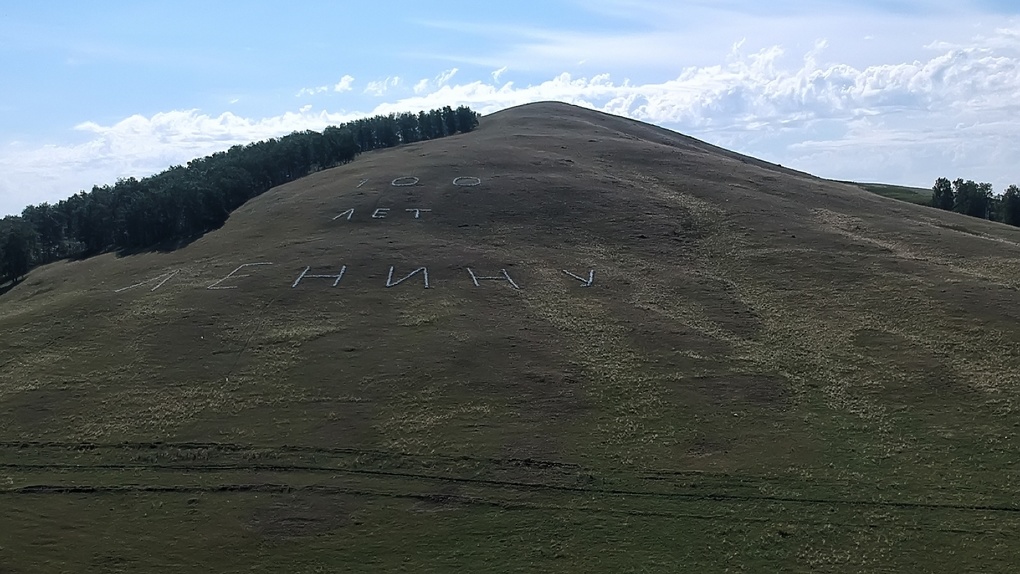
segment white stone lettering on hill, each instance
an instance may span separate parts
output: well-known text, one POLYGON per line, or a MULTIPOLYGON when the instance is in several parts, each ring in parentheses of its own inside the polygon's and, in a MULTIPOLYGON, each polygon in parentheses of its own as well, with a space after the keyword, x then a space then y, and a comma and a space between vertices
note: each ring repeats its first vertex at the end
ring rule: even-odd
POLYGON ((590 287, 594 282, 594 271, 593 269, 589 271, 588 278, 586 279, 567 270, 563 270, 563 273, 581 282, 583 287, 590 287))
POLYGON ((401 177, 392 180, 391 185, 395 187, 399 187, 414 186, 419 182, 419 178, 411 176, 407 176, 401 177))
POLYGON ((481 179, 477 177, 458 177, 453 180, 453 185, 463 187, 473 187, 481 184, 481 179))
POLYGON ((367 179, 362 179, 356 187, 357 188, 355 189, 360 188, 366 184, 369 180, 367 179))
MULTIPOLYGON (((373 219, 388 219, 389 213, 395 208, 376 208, 372 213, 370 217, 373 219)), ((413 219, 421 219, 421 214, 433 212, 431 208, 405 208, 405 212, 413 214, 413 219)), ((351 222, 356 211, 356 208, 350 208, 332 218, 333 221, 344 219, 351 222)))
POLYGON ((387 289, 400 284, 418 273, 422 273, 424 281, 424 288, 430 288, 428 271, 427 267, 421 267, 411 272, 411 273, 400 279, 395 281, 393 279, 393 274, 395 269, 392 265, 389 269, 386 285, 387 289))
POLYGON ((221 286, 222 283, 230 279, 238 279, 247 277, 251 274, 241 275, 236 275, 237 272, 247 267, 264 266, 271 265, 274 263, 268 262, 257 262, 255 263, 247 263, 241 265, 225 277, 208 286, 207 289, 212 290, 237 289, 237 285, 229 286, 221 286))
MULTIPOLYGON (((306 266, 292 283, 291 288, 297 288, 308 279, 332 280, 331 287, 336 288, 347 275, 348 265, 341 265, 337 273, 311 274, 312 266, 306 266)), ((255 262, 242 264, 222 278, 205 288, 211 290, 238 289, 239 285, 222 285, 228 281, 251 277, 250 273, 240 273, 244 268, 273 265, 273 262, 255 262)), ((385 287, 392 288, 420 274, 425 289, 432 289, 428 266, 423 266, 416 268, 405 276, 395 278, 396 266, 389 266, 385 287)), ((521 288, 505 269, 500 269, 499 274, 490 276, 480 275, 471 268, 465 268, 474 286, 481 287, 481 281, 506 281, 513 289, 520 290, 521 288)), ((117 294, 146 284, 157 283, 151 290, 154 291, 179 274, 179 269, 115 291, 117 294)), ((563 273, 580 282, 582 287, 591 287, 594 283, 594 269, 590 269, 587 277, 562 269, 563 273)))
POLYGON ((332 285, 333 289, 337 287, 344 275, 347 269, 347 265, 343 265, 337 275, 324 275, 320 274, 312 275, 307 275, 311 268, 312 267, 306 267, 304 271, 300 275, 292 285, 292 288, 297 288, 303 279, 335 279, 332 285))
POLYGON ((145 281, 140 282, 130 286, 115 290, 114 293, 120 293, 149 283, 158 282, 155 286, 150 289, 150 292, 158 290, 161 287, 171 279, 180 273, 180 270, 176 270, 145 281))
POLYGON ((426 212, 431 212, 431 209, 410 208, 404 210, 407 212, 414 212, 414 219, 419 219, 421 213, 426 212))
POLYGON ((501 269, 501 275, 497 276, 479 276, 475 274, 471 268, 466 268, 475 286, 480 287, 479 281, 507 281, 515 289, 521 289, 513 280, 505 269, 501 269))
POLYGON ((351 208, 334 217, 332 221, 346 217, 349 222, 355 212, 355 208, 351 208))

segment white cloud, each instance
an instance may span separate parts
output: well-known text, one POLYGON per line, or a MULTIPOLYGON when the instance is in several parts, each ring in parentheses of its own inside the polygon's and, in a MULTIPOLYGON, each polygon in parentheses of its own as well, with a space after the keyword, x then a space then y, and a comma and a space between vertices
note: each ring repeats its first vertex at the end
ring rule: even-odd
POLYGON ((89 190, 95 184, 110 184, 123 177, 143 177, 238 144, 244 144, 305 129, 320 130, 327 126, 350 121, 366 114, 313 112, 310 106, 303 106, 301 110, 261 119, 245 118, 229 112, 213 116, 190 110, 158 113, 150 117, 134 115, 109 126, 87 121, 74 128, 88 137, 87 141, 74 145, 50 145, 34 147, 14 142, 0 149, 0 215, 20 212, 25 205, 61 200, 81 190, 89 190))
POLYGON ((454 68, 444 71, 437 75, 433 80, 423 79, 416 83, 413 89, 414 93, 419 95, 424 94, 431 90, 437 89, 447 85, 458 72, 458 68, 454 68))
POLYGON ((458 68, 452 68, 452 69, 444 71, 435 78, 435 86, 441 87, 447 85, 457 73, 459 71, 458 68))
MULTIPOLYGON (((354 81, 353 77, 349 75, 344 75, 339 82, 332 86, 333 92, 347 92, 352 90, 352 85, 354 81)), ((331 89, 329 85, 324 85, 308 88, 303 88, 297 92, 296 97, 312 96, 324 93, 331 89)))
POLYGON ((353 83, 355 79, 349 75, 344 75, 340 80, 333 88, 335 92, 347 92, 352 90, 353 83))
POLYGON ((364 91, 365 94, 380 97, 386 94, 391 89, 399 86, 401 82, 400 76, 392 76, 380 81, 373 81, 368 83, 364 91))
POLYGON ((724 62, 686 68, 670 80, 639 83, 616 81, 607 73, 581 78, 564 72, 546 81, 525 86, 497 85, 478 81, 443 87, 378 107, 382 113, 465 104, 485 113, 532 101, 549 100, 564 101, 679 129, 710 141, 830 177, 886 180, 890 182, 926 185, 937 176, 960 172, 963 177, 993 181, 998 189, 1020 178, 1012 169, 1020 163, 1020 146, 1015 145, 1015 133, 1020 133, 1020 105, 1013 94, 1020 93, 1020 36, 1010 29, 960 44, 940 44, 940 51, 914 61, 857 66, 825 60, 829 45, 821 40, 799 58, 793 58, 779 45, 744 54, 744 42, 736 44, 724 62))
POLYGON ((325 92, 329 89, 328 86, 317 86, 319 87, 306 88, 302 88, 296 93, 296 97, 313 96, 325 92))
POLYGON ((508 66, 504 66, 494 71, 491 74, 493 81, 498 83, 500 81, 500 77, 508 70, 508 66))

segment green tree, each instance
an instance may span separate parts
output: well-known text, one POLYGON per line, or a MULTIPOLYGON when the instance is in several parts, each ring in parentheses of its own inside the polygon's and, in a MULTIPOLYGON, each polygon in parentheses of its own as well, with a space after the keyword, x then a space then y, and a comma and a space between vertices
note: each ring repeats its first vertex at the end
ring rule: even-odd
POLYGON ((9 216, 0 221, 0 276, 5 281, 18 281, 26 275, 35 262, 38 251, 38 237, 31 225, 20 217, 9 216))
POLYGON ((407 144, 419 141, 422 139, 419 132, 418 119, 415 114, 404 113, 397 116, 397 122, 399 129, 401 143, 407 144))
POLYGON ((115 185, 94 186, 90 192, 83 191, 53 205, 27 206, 20 219, 3 221, 0 278, 25 275, 25 260, 29 267, 63 257, 92 255, 113 249, 144 249, 158 245, 171 246, 222 225, 234 209, 271 188, 319 170, 353 161, 359 153, 471 130, 477 123, 478 115, 465 106, 454 110, 448 107, 429 111, 358 119, 339 126, 329 126, 323 132, 305 131, 240 146, 190 161, 186 166, 173 166, 158 174, 141 179, 130 178, 118 180, 115 185))
POLYGON ((461 132, 468 132, 473 130, 479 123, 478 114, 466 106, 460 106, 455 110, 456 122, 458 127, 461 132))
POLYGON ((947 178, 941 177, 936 180, 933 187, 932 206, 944 210, 952 210, 954 206, 954 195, 952 183, 947 178))
POLYGON ((61 211, 45 202, 37 206, 29 206, 22 211, 22 219, 34 229, 38 236, 40 263, 47 263, 66 255, 65 250, 65 235, 66 222, 61 211))
POLYGON ((358 149, 358 145, 353 133, 349 128, 343 127, 329 126, 323 132, 324 145, 329 160, 328 164, 330 167, 348 163, 355 159, 358 149))
POLYGON ((1003 222, 1003 214, 1002 212, 1003 208, 1002 195, 992 195, 988 201, 988 213, 987 218, 992 221, 1003 222))
POLYGON ((1003 194, 1001 202, 1002 220, 1004 223, 1015 226, 1020 226, 1020 189, 1015 185, 1010 185, 1003 194))
POLYGON ((394 115, 377 118, 375 122, 375 130, 380 147, 394 147, 400 143, 399 128, 394 115))
POLYGON ((452 135, 458 132, 458 119, 456 114, 450 106, 446 106, 442 108, 442 116, 446 129, 446 135, 452 135))
POLYGON ((418 125, 418 129, 421 139, 428 140, 436 137, 436 133, 430 114, 423 110, 417 115, 418 125))
POLYGON ((992 186, 988 183, 977 183, 972 180, 957 179, 953 181, 954 200, 954 211, 975 217, 987 218, 990 201, 992 194, 992 186))

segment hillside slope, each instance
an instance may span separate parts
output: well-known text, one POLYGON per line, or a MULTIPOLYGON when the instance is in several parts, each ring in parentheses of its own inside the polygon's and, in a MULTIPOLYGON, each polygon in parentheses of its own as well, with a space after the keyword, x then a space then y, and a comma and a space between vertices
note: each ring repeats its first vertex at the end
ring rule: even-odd
POLYGON ((486 116, 476 132, 379 152, 272 190, 236 211, 224 227, 175 252, 101 257, 46 266, 0 299, 0 572, 91 570, 302 572, 342 570, 495 571, 862 570, 1007 571, 1020 560, 1017 496, 1020 230, 895 201, 714 147, 667 130, 566 105, 542 102, 486 116))

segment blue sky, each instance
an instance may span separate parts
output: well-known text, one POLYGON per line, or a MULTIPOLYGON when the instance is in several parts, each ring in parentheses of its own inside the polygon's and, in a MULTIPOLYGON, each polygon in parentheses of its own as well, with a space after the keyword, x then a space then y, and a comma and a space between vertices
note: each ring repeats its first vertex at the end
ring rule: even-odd
POLYGON ((929 186, 938 175, 991 181, 998 192, 1020 177, 1020 1, 757 1, 555 0, 504 2, 378 0, 364 3, 202 2, 5 3, 0 15, 0 213, 17 213, 27 204, 55 200, 121 177, 144 176, 230 146, 374 114, 464 104, 486 113, 534 100, 562 100, 659 124, 729 148, 828 177, 929 186))

